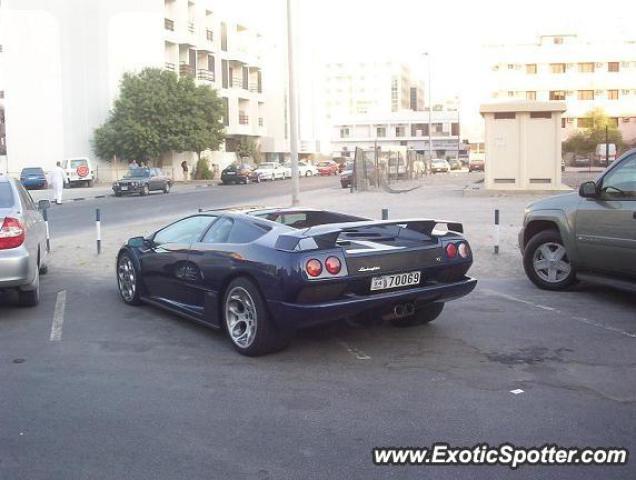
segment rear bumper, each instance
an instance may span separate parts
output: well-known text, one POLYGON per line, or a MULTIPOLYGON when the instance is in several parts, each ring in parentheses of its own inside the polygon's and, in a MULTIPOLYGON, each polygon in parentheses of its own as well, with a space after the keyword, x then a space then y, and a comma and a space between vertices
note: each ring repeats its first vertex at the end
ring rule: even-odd
POLYGON ((35 275, 35 262, 30 256, 27 249, 23 246, 13 249, 0 251, 0 289, 11 288, 26 286, 32 283, 35 275))
POLYGON ((348 317, 370 310, 382 311, 384 309, 389 310, 396 304, 411 302, 417 306, 434 302, 444 302, 459 298, 469 294, 475 287, 478 280, 465 276, 461 281, 450 283, 443 283, 410 289, 394 291, 363 296, 350 294, 347 298, 321 303, 303 304, 274 301, 268 301, 268 307, 278 325, 282 327, 295 329, 296 328, 330 322, 339 318, 348 317))

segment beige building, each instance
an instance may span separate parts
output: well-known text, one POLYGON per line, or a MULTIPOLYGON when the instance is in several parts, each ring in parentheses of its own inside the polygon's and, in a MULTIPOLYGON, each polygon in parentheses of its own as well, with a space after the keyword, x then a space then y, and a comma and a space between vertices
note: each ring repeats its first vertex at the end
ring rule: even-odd
POLYGON ((501 101, 521 100, 564 101, 567 107, 562 119, 561 128, 562 138, 566 137, 578 128, 583 128, 590 124, 586 114, 595 107, 602 107, 618 126, 627 142, 636 141, 636 40, 617 40, 591 41, 574 34, 541 35, 536 43, 523 45, 490 46, 486 48, 491 72, 491 99, 501 101))

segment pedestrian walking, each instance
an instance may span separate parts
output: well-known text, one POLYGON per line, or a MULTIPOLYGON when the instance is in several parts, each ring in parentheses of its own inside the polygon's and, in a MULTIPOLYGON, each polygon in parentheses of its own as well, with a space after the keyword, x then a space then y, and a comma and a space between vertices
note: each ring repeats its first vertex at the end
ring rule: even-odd
POLYGON ((61 162, 58 161, 55 168, 49 172, 47 180, 49 184, 53 191, 55 203, 59 205, 62 203, 62 198, 64 185, 66 181, 66 175, 65 171, 61 167, 61 162))
POLYGON ((184 181, 188 181, 189 179, 189 168, 188 163, 184 160, 181 164, 182 169, 183 173, 183 179, 184 181))

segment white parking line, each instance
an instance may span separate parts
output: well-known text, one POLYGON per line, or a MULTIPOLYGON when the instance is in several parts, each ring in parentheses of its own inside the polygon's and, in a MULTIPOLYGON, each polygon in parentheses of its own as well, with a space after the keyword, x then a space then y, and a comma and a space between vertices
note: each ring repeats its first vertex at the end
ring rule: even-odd
POLYGON ((372 358, 371 357, 362 351, 354 347, 350 346, 347 342, 343 341, 338 342, 355 358, 359 360, 369 360, 372 358))
POLYGON ((50 341, 60 341, 62 337, 62 331, 64 319, 65 306, 66 302, 66 292, 67 291, 63 290, 58 293, 57 298, 55 306, 53 320, 51 328, 50 337, 50 341))
POLYGON ((600 328, 613 333, 617 333, 632 338, 636 338, 636 334, 625 331, 618 328, 602 324, 584 317, 574 316, 568 314, 556 308, 534 303, 530 301, 490 289, 482 289, 479 290, 487 295, 495 296, 534 307, 540 309, 566 315, 570 319, 593 327, 600 328))

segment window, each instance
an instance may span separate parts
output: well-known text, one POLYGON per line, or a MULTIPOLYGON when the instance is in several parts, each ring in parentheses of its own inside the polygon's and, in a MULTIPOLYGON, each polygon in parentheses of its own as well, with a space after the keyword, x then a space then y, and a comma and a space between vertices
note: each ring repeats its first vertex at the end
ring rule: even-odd
POLYGON ((619 72, 620 66, 619 67, 619 62, 608 62, 608 72, 619 72))
POLYGON ((13 196, 11 186, 8 182, 0 182, 0 208, 9 208, 13 206, 13 196))
POLYGON ((526 100, 536 100, 536 91, 526 91, 526 100))
POLYGON ((169 243, 191 243, 197 240, 208 226, 213 221, 215 217, 209 216, 195 216, 183 219, 172 224, 157 232, 153 238, 153 242, 157 245, 169 243))
POLYGON ((459 123, 455 122, 451 124, 451 135, 454 136, 459 136, 459 131, 460 133, 459 127, 459 123))
POLYGON ((566 69, 566 64, 564 63, 551 63, 550 65, 550 69, 551 73, 556 74, 561 74, 565 73, 566 69))
POLYGON ((216 220, 205 234, 202 240, 202 243, 225 243, 227 242, 234 223, 232 219, 226 217, 222 217, 216 220))
POLYGON ((536 74, 537 72, 537 64, 526 64, 526 74, 536 74))
POLYGON ((266 227, 249 222, 237 220, 231 229, 228 240, 228 243, 234 243, 238 244, 251 242, 256 240, 265 234, 269 229, 266 227))
POLYGON ((606 197, 623 198, 627 197, 631 199, 636 199, 636 154, 633 154, 625 160, 618 166, 610 171, 603 179, 601 185, 601 190, 606 197))
POLYGON ((548 111, 549 112, 530 112, 530 118, 533 119, 551 119, 552 117, 552 113, 548 111))
POLYGON ((517 118, 515 112, 498 112, 494 114, 494 119, 498 120, 503 119, 513 119, 517 118))
POLYGON ((560 91, 550 91, 549 94, 549 99, 551 100, 555 100, 560 101, 565 100, 565 91, 564 91, 558 90, 560 91))
POLYGON ((566 128, 566 118, 562 117, 561 120, 561 128, 566 128))
POLYGON ((553 39, 553 43, 558 45, 563 44, 563 38, 561 37, 554 37, 553 39))
POLYGON ((581 73, 593 73, 595 70, 595 66, 594 62, 586 62, 582 63, 578 63, 578 71, 581 73))
POLYGON ((397 126, 396 128, 395 126, 395 136, 397 137, 401 137, 405 136, 405 127, 401 126, 397 126))
POLYGON ((607 92, 607 96, 608 100, 618 100, 619 98, 619 90, 615 89, 611 90, 608 90, 607 92))
POLYGON ((578 118, 577 121, 577 127, 580 128, 592 128, 592 124, 593 124, 592 118, 578 118))
POLYGON ((343 127, 344 128, 340 128, 340 138, 348 138, 350 133, 349 130, 349 128, 343 127))
POLYGON ((386 137, 386 128, 384 127, 376 127, 376 136, 379 137, 386 137))
POLYGON ((594 91, 592 90, 578 90, 577 93, 577 99, 580 100, 594 100, 594 91))

